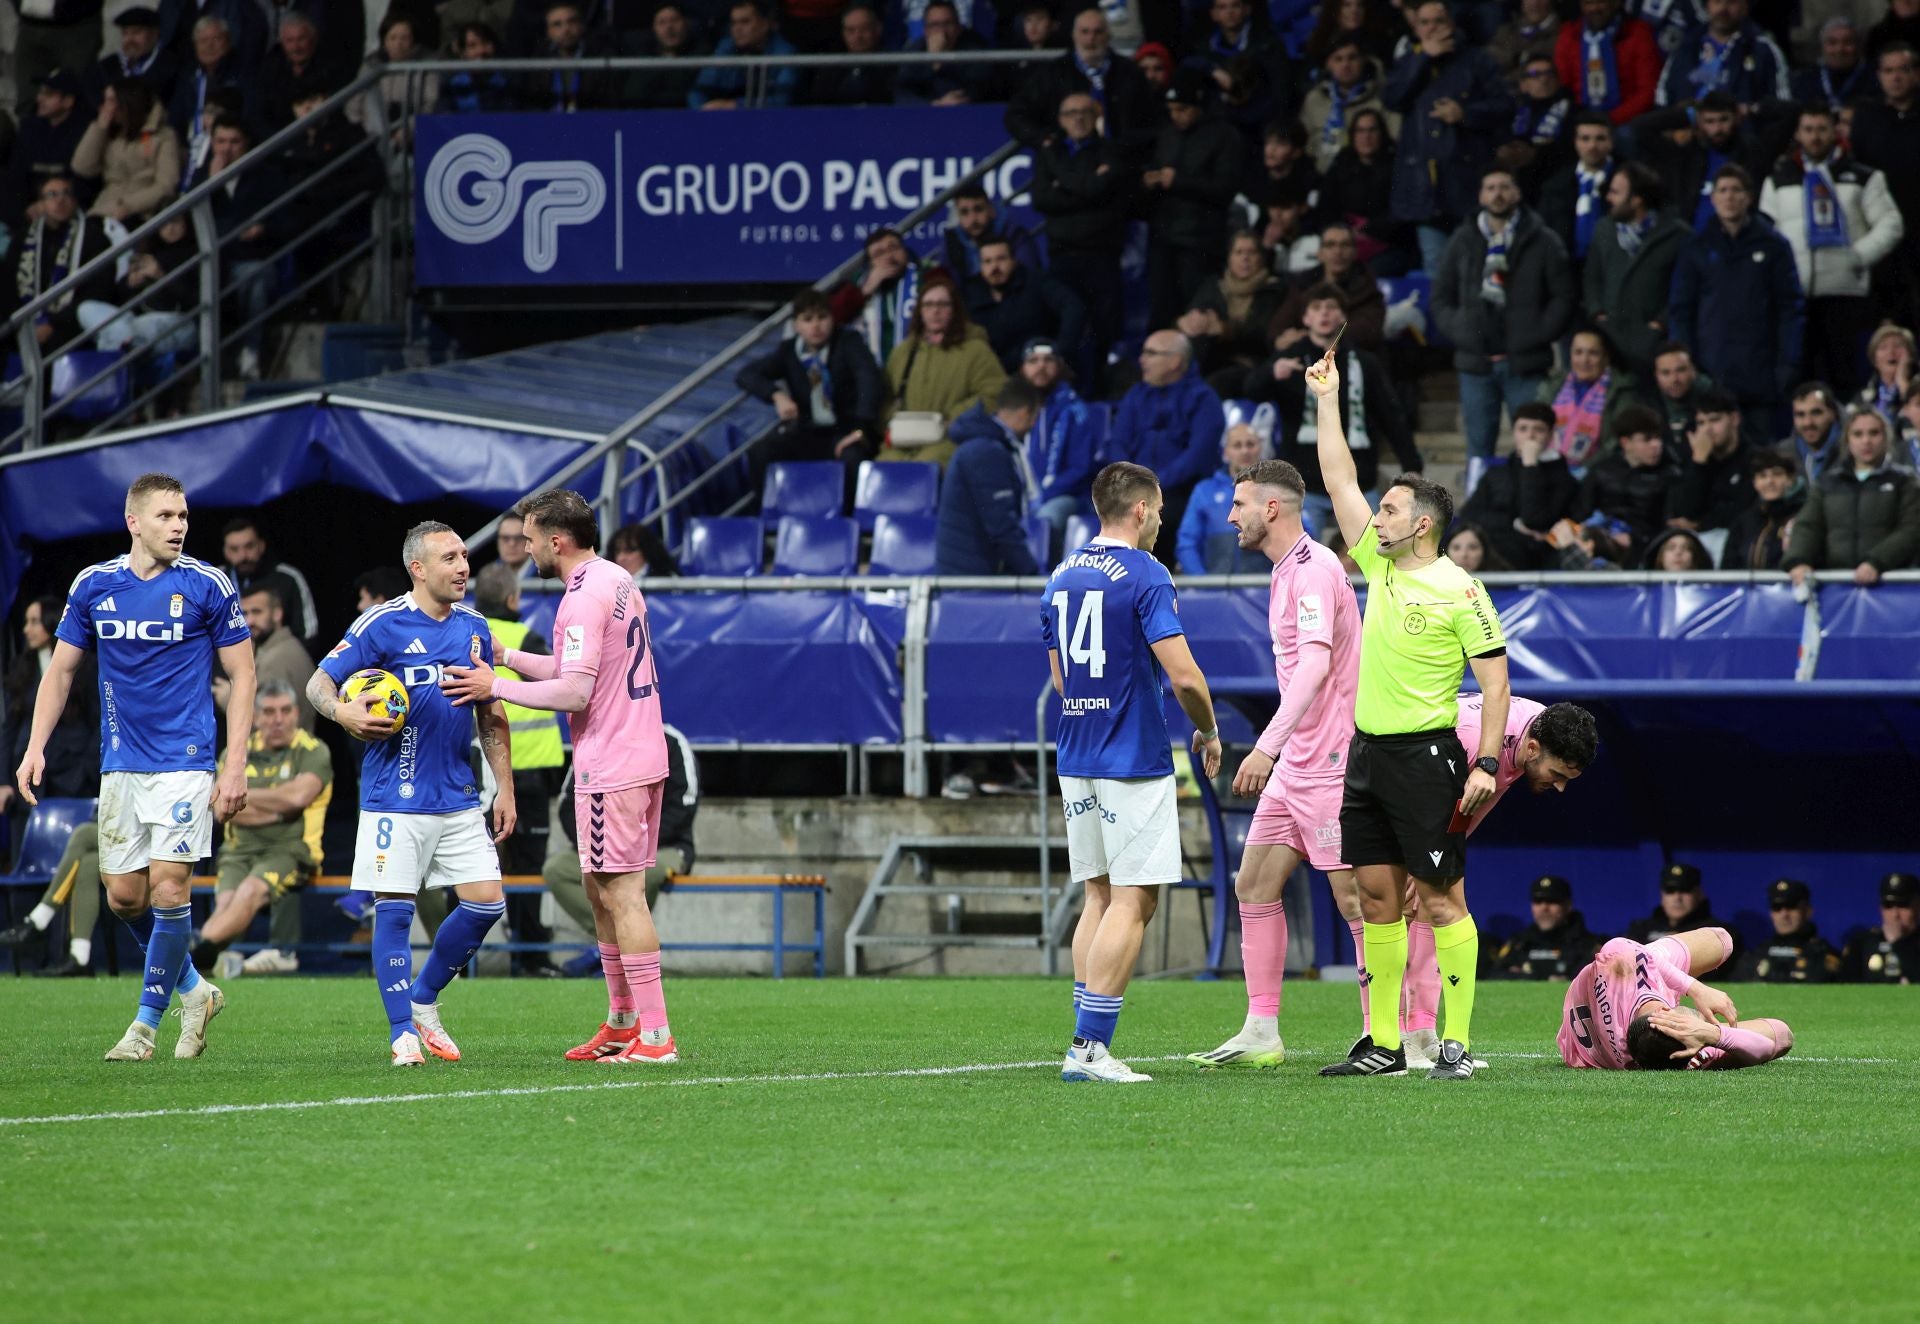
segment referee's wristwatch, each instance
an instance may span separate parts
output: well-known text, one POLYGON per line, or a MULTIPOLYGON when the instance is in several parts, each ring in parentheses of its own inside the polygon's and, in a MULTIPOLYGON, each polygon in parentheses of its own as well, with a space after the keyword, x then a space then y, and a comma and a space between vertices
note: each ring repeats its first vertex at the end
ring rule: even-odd
POLYGON ((1499 771, 1499 759, 1494 756, 1481 756, 1473 760, 1472 767, 1497 778, 1499 771))

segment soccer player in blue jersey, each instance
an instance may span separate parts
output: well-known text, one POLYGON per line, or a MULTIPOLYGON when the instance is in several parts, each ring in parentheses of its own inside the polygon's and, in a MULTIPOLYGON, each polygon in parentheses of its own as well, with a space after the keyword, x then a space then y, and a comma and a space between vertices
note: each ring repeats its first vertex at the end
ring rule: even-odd
POLYGON ((458 710, 438 688, 443 667, 492 664, 491 629, 480 613, 462 604, 469 575, 467 548, 446 524, 425 521, 407 531, 402 556, 412 582, 411 592, 365 611, 321 663, 306 688, 315 709, 363 742, 360 776, 360 815, 353 869, 353 887, 376 894, 371 959, 389 1024, 393 1065, 421 1066, 423 1048, 446 1061, 459 1061, 461 1052, 441 1024, 437 995, 468 962, 505 909, 497 844, 511 834, 516 822, 507 718, 491 701, 458 710), (410 696, 406 722, 396 738, 385 720, 372 715, 373 695, 343 703, 337 690, 353 673, 368 668, 384 669, 399 678, 410 696), (460 901, 439 928, 431 952, 415 977, 409 936, 421 887, 453 887, 460 901), (477 723, 480 746, 498 784, 490 837, 468 755, 477 723))
POLYGON ((213 822, 236 814, 246 802, 245 762, 255 688, 254 651, 235 589, 225 572, 182 553, 189 516, 182 484, 166 474, 146 474, 134 481, 125 498, 125 520, 133 541, 129 553, 87 568, 74 581, 56 633, 54 652, 37 693, 28 748, 15 776, 22 795, 32 805, 45 769, 45 750, 84 650, 96 652, 101 690, 102 772, 98 820, 101 872, 111 907, 144 944, 146 964, 136 1020, 106 1056, 109 1061, 145 1061, 153 1056, 156 1031, 176 989, 182 996, 176 1058, 195 1058, 204 1051, 206 1026, 224 1005, 223 995, 189 963, 191 876, 196 863, 211 853, 213 822), (211 692, 212 663, 216 650, 230 683, 224 768, 216 785, 215 720, 211 692))
POLYGON ((1149 552, 1159 533, 1164 498, 1153 471, 1123 461, 1106 466, 1094 479, 1093 498, 1101 534, 1065 557, 1046 584, 1040 627, 1062 708, 1057 737, 1057 762, 1073 881, 1085 883, 1085 904, 1073 938, 1075 1031, 1062 1071, 1062 1080, 1135 1084, 1149 1079, 1109 1053, 1127 984, 1163 887, 1179 881, 1181 864, 1174 772, 1161 683, 1164 676, 1196 730, 1191 742, 1209 778, 1218 772, 1222 752, 1210 692, 1185 640, 1170 574, 1149 552))

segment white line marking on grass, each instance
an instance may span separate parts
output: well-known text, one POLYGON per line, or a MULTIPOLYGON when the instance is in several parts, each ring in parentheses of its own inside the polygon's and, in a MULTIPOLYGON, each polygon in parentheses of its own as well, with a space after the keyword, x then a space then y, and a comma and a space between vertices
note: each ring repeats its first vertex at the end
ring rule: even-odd
POLYGON ((733 1076, 612 1080, 584 1083, 332 1098, 104 1112, 0 1118, 0 1127, 177 1117, 195 1117, 429 1102, 452 1099, 502 1098, 590 1092, 647 1087, 687 1087, 750 1084, 811 1083, 853 1080, 949 1076, 1059 1067, 1061 1058, 1044 1060, 853 1072, 824 1072, 789 1075, 764 1074, 733 1076))
MULTIPOLYGON (((529 1097, 640 1088, 819 1083, 841 1081, 957 1076, 1059 1067, 1060 1057, 1039 1060, 886 1070, 692 1077, 661 1077, 549 1085, 279 1101, 36 1116, 0 1117, 0 1128, 180 1117, 204 1117, 493 1098, 529 1097)), ((1789 1063, 1867 1065, 1891 1064, 1901 1059, 1870 1057, 1788 1057, 1780 1060, 1789 1063)), ((1557 1053, 1487 1053, 1489 1059, 1557 1060, 1557 1053)), ((1185 1054, 1132 1059, 1160 1063, 1186 1061, 1185 1054)), ((1297 1056, 1310 1057, 1322 1055, 1311 1050, 1295 1050, 1297 1056)))

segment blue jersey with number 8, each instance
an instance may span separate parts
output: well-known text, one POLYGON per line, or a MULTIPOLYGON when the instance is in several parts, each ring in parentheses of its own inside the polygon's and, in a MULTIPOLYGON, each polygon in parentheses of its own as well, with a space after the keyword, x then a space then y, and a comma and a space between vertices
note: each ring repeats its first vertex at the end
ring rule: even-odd
POLYGON ((394 674, 409 692, 409 710, 403 731, 386 741, 366 741, 361 748, 360 809, 388 813, 446 813, 479 807, 479 787, 471 757, 475 707, 456 707, 438 688, 444 666, 492 665, 491 631, 484 617, 465 605, 455 604, 447 619, 439 622, 418 608, 410 593, 367 610, 319 665, 337 686, 360 669, 377 668, 394 674))
POLYGON ((1047 648, 1058 652, 1065 686, 1057 738, 1057 765, 1060 775, 1112 779, 1135 779, 1172 775, 1171 737, 1164 712, 1164 675, 1150 645, 1183 632, 1178 616, 1176 593, 1168 570, 1150 554, 1112 540, 1099 539, 1068 555, 1050 577, 1042 600, 1041 633, 1047 648))

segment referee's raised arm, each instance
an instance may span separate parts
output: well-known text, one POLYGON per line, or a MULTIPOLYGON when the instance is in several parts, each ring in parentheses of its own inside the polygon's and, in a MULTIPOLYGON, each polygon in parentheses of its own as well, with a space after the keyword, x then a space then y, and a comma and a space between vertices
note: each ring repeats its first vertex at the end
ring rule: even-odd
POLYGON ((1349 548, 1359 546, 1367 534, 1374 513, 1358 482, 1356 467, 1346 439, 1340 417, 1339 401, 1340 375, 1330 348, 1326 356, 1306 370, 1306 382, 1317 403, 1317 448, 1322 480, 1332 503, 1339 528, 1349 548))

